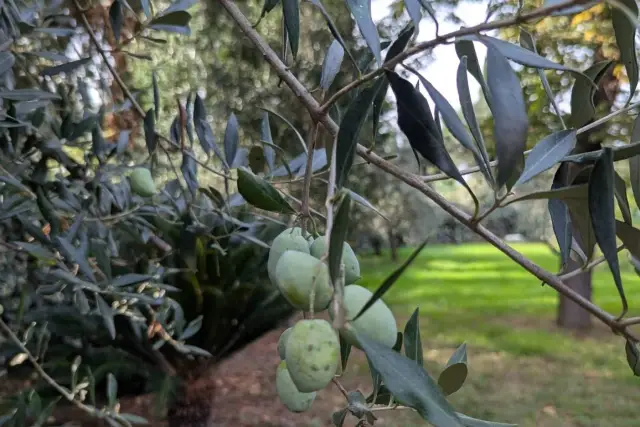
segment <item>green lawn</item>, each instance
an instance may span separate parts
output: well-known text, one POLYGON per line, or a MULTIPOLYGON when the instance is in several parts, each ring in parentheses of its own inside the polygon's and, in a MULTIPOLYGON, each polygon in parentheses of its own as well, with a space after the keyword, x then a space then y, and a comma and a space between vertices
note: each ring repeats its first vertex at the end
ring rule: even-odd
MULTIPOLYGON (((463 389, 451 396, 451 401, 458 410, 472 416, 529 426, 640 426, 640 378, 633 377, 626 363, 624 352, 624 341, 596 322, 596 328, 587 336, 580 337, 558 330, 554 324, 557 294, 496 250, 485 244, 464 245, 432 246, 425 249, 384 298, 393 308, 401 327, 415 307, 420 306, 423 345, 428 369, 435 377, 456 346, 465 340, 468 346, 470 375, 463 389)), ((607 266, 601 265, 594 275, 594 300, 613 314, 620 311, 619 297, 607 266)), ((362 284, 373 289, 396 267, 387 257, 363 257, 361 264, 363 275, 362 284)), ((640 280, 623 255, 621 259, 625 287, 632 315, 640 315, 640 280)), ((558 259, 542 244, 518 244, 515 248, 550 271, 557 271, 558 259)), ((424 425, 407 411, 401 411, 381 424, 408 427, 424 425)), ((401 258, 406 258, 411 250, 401 251, 401 258)))

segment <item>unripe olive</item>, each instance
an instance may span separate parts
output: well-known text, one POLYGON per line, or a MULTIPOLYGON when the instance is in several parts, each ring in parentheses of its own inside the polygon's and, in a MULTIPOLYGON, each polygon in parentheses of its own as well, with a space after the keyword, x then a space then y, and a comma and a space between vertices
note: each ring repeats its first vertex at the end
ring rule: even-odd
MULTIPOLYGON (((343 245, 342 262, 344 264, 345 278, 345 284, 351 284, 360 279, 360 267, 359 262, 351 246, 345 241, 343 245)), ((323 257, 327 251, 327 240, 326 236, 320 236, 312 243, 310 250, 311 255, 319 259, 323 257)))
POLYGON ((316 396, 316 392, 306 393, 300 392, 296 387, 287 368, 286 362, 282 361, 277 368, 276 379, 276 390, 281 401, 290 411, 295 413, 304 412, 310 409, 316 396))
POLYGON ((314 288, 315 294, 313 308, 315 312, 321 311, 327 308, 333 295, 333 288, 330 282, 327 264, 306 253, 288 250, 283 253, 278 262, 275 271, 275 282, 282 293, 292 306, 301 310, 309 311, 311 307, 311 293, 314 288))
POLYGON ((323 389, 329 384, 336 374, 340 357, 340 349, 338 336, 327 320, 316 319, 314 320, 302 320, 296 323, 287 340, 285 354, 286 363, 293 382, 300 392, 311 392, 323 389))
POLYGON ((291 328, 286 329, 281 335, 278 342, 277 349, 281 360, 285 360, 285 355, 286 343, 289 336, 292 330, 292 326, 291 328))
POLYGON ((273 284, 276 283, 275 274, 277 264, 282 254, 288 250, 297 251, 309 254, 310 249, 307 240, 302 236, 301 229, 297 227, 289 228, 280 233, 273 241, 269 252, 268 263, 268 274, 273 284))
POLYGON ((352 320, 357 315, 373 294, 369 290, 358 285, 353 284, 344 287, 344 299, 345 317, 349 324, 339 332, 346 341, 357 348, 361 348, 355 336, 354 331, 390 348, 395 345, 397 338, 397 325, 393 314, 387 305, 380 298, 360 316, 356 320, 352 320))
POLYGON ((140 196, 145 197, 149 197, 153 196, 157 192, 155 184, 153 178, 149 169, 142 167, 136 167, 133 171, 129 177, 131 188, 134 193, 140 196))

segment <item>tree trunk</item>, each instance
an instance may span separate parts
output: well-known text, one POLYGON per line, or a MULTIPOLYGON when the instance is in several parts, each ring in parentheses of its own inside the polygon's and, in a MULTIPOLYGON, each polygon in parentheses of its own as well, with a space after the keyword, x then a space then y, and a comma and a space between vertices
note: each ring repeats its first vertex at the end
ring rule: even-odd
POLYGON ((398 258, 398 243, 395 235, 392 228, 388 228, 388 239, 390 247, 391 259, 393 262, 397 262, 398 258))
MULTIPOLYGON (((560 293, 557 316, 557 324, 559 327, 576 330, 585 330, 591 328, 592 324, 592 320, 589 312, 565 296, 560 293)), ((587 299, 591 300, 592 294, 592 277, 591 270, 577 275, 565 281, 566 285, 587 299)), ((571 259, 568 263, 568 272, 582 267, 579 263, 571 259)))

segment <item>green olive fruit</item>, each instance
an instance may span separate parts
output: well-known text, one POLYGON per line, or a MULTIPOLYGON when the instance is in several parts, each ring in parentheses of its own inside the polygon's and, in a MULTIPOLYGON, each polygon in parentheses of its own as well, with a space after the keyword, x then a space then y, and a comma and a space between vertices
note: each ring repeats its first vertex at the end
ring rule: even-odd
POLYGON ((321 319, 313 320, 300 320, 293 328, 286 343, 285 358, 290 375, 298 390, 302 392, 311 392, 323 389, 330 383, 337 371, 340 355, 340 346, 337 334, 328 321, 321 319))
POLYGON ((391 348, 395 345, 397 338, 397 325, 393 314, 387 305, 380 298, 360 316, 355 321, 353 320, 373 294, 367 289, 361 286, 352 284, 344 287, 344 298, 345 318, 349 321, 350 325, 342 329, 340 333, 346 341, 357 348, 361 348, 355 336, 354 331, 376 341, 381 344, 391 348))
POLYGON ((283 332, 280 337, 277 345, 277 349, 281 360, 285 360, 285 355, 286 343, 290 334, 292 330, 292 326, 283 332))
POLYGON ((292 412, 298 413, 306 411, 310 409, 316 396, 315 392, 308 393, 300 392, 295 385, 289 372, 285 361, 282 361, 277 368, 276 379, 276 391, 282 403, 292 412))
MULTIPOLYGON (((360 279, 360 266, 357 258, 351 246, 346 242, 343 244, 342 263, 344 264, 345 274, 345 284, 351 284, 360 279)), ((327 240, 326 236, 320 236, 312 243, 310 250, 311 255, 319 259, 323 257, 327 250, 327 240)))
POLYGON ((149 197, 154 195, 157 191, 153 178, 149 169, 141 167, 137 167, 139 168, 135 168, 129 177, 132 191, 136 194, 143 197, 149 197))
POLYGON ((314 312, 318 312, 327 308, 333 295, 333 288, 330 282, 327 264, 307 253, 289 250, 281 255, 275 270, 275 282, 282 293, 292 306, 301 310, 310 311, 312 289, 315 285, 315 294, 313 308, 314 312))
POLYGON ((268 273, 269 277, 274 285, 276 282, 275 275, 277 263, 284 252, 288 250, 297 251, 309 254, 310 250, 307 240, 302 236, 301 229, 297 227, 293 228, 289 228, 280 233, 273 241, 269 252, 268 263, 268 273))

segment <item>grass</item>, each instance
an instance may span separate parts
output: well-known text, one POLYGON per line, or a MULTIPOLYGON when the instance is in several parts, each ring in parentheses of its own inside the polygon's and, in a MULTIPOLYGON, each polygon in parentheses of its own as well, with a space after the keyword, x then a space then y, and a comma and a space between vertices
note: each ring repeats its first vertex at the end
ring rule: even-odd
MULTIPOLYGON (((485 244, 435 246, 427 247, 384 298, 397 316, 401 329, 415 307, 420 309, 421 331, 427 369, 436 378, 455 348, 464 341, 468 347, 470 373, 464 387, 449 398, 456 409, 473 417, 516 423, 522 427, 537 426, 623 427, 640 425, 640 409, 636 397, 640 389, 640 379, 633 376, 626 362, 623 339, 614 335, 595 320, 596 327, 587 335, 579 336, 557 329, 554 323, 557 294, 495 249, 485 244)), ((594 302, 616 315, 620 310, 619 298, 608 268, 605 263, 594 272, 594 302)), ((375 289, 396 266, 386 257, 362 257, 363 285, 375 289)), ((622 255, 623 279, 632 315, 640 314, 640 279, 622 255)), ((558 259, 542 244, 517 244, 515 248, 548 270, 557 271, 558 259)), ((395 412, 380 424, 398 427, 412 427, 426 424, 407 411, 395 412)), ((408 249, 401 252, 401 261, 412 251, 408 249)), ((364 365, 360 364, 358 375, 365 375, 364 365)))

